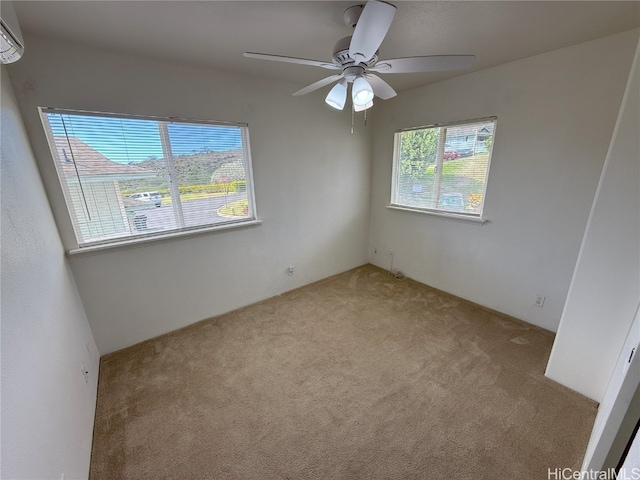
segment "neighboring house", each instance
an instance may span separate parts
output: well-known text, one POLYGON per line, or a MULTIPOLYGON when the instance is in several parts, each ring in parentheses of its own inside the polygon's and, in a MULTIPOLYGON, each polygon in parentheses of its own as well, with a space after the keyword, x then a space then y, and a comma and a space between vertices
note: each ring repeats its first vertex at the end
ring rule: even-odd
POLYGON ((114 162, 77 138, 73 137, 54 136, 57 155, 56 164, 59 175, 63 175, 67 178, 68 190, 65 194, 69 203, 73 205, 72 213, 76 218, 83 238, 102 236, 106 238, 128 234, 135 228, 134 217, 136 211, 155 207, 153 205, 123 197, 120 188, 119 181, 128 180, 136 180, 155 177, 157 174, 136 166, 114 162))
POLYGON ((477 153, 486 152, 485 140, 493 135, 494 125, 490 124, 486 125, 482 125, 479 129, 477 125, 454 127, 447 128, 447 143, 450 144, 453 149, 469 149, 473 153, 477 153))

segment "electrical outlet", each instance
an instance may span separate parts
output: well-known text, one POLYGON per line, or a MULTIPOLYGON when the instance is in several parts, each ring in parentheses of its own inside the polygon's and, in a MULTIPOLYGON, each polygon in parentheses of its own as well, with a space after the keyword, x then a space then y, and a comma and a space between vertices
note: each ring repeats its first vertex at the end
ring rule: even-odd
POLYGON ((84 363, 82 363, 81 366, 81 371, 86 383, 88 383, 88 380, 89 372, 86 368, 84 363))
POLYGON ((294 274, 294 266, 292 265, 290 265, 287 270, 288 275, 291 276, 294 274))
POLYGON ((537 295, 535 299, 534 305, 538 307, 543 307, 546 299, 546 297, 542 295, 537 295))

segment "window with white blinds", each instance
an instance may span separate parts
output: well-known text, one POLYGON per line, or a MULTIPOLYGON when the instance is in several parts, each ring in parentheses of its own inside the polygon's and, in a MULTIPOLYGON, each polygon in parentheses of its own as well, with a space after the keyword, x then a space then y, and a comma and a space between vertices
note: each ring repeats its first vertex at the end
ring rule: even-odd
POLYGON ((481 218, 482 214, 496 123, 496 117, 403 130, 395 132, 393 177, 392 184, 391 205, 420 211, 453 214, 481 218))
POLYGON ((238 124, 141 117, 41 108, 41 116, 78 242, 79 247, 121 243, 125 240, 173 235, 180 232, 195 231, 255 221, 255 213, 248 128, 246 124, 238 124))

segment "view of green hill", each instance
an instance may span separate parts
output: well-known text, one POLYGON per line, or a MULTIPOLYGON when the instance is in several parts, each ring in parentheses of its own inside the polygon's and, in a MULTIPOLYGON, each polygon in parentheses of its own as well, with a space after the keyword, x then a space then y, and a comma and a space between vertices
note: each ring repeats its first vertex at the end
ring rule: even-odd
MULTIPOLYGON (((234 162, 242 162, 242 150, 230 150, 229 151, 196 153, 189 155, 181 155, 173 158, 179 186, 208 184, 212 182, 212 175, 223 165, 234 162)), ((127 196, 137 192, 165 190, 169 188, 166 164, 162 158, 152 158, 135 164, 136 166, 156 173, 156 177, 140 180, 120 181, 120 187, 123 195, 127 196)))

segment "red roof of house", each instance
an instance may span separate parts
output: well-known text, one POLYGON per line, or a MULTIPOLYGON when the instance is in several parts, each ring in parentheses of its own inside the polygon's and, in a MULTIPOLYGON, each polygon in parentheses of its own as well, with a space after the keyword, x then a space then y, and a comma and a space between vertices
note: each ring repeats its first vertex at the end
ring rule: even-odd
POLYGON ((61 166, 65 176, 117 176, 129 177, 134 176, 138 177, 143 176, 155 176, 154 172, 136 166, 119 163, 111 160, 77 138, 73 137, 55 136, 54 139, 56 147, 59 165, 61 166))

